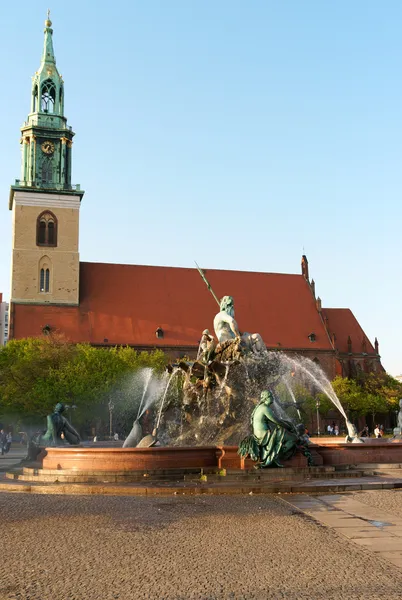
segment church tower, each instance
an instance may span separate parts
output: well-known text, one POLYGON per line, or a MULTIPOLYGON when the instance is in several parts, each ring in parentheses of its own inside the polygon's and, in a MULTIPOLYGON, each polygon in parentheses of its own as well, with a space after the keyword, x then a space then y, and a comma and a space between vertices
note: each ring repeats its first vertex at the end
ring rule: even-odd
POLYGON ((21 179, 16 180, 10 191, 9 207, 13 214, 11 286, 11 303, 33 304, 79 305, 79 210, 83 192, 78 185, 71 185, 73 132, 64 115, 64 82, 58 71, 54 54, 51 23, 49 16, 45 22, 43 55, 39 69, 32 78, 31 106, 28 118, 21 129, 22 136, 20 141, 22 153, 21 179))

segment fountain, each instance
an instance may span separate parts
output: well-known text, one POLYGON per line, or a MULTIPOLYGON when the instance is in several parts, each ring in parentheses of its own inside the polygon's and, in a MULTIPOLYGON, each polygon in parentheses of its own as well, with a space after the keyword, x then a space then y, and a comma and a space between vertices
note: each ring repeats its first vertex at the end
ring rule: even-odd
MULTIPOLYGON (((290 356, 278 351, 268 351, 259 333, 240 333, 234 314, 234 299, 230 296, 224 296, 221 301, 217 299, 200 268, 200 273, 220 307, 214 319, 215 338, 208 330, 203 330, 196 359, 192 361, 180 360, 168 366, 164 377, 148 369, 143 372, 143 385, 141 399, 133 427, 122 448, 88 448, 50 447, 43 461, 43 469, 77 470, 81 472, 126 473, 175 469, 248 469, 252 467, 282 466, 305 467, 309 464, 324 465, 378 462, 380 447, 376 444, 375 453, 370 452, 369 444, 360 443, 355 427, 351 424, 327 377, 319 366, 305 357, 290 356), (344 443, 336 441, 328 447, 325 442, 309 443, 302 420, 303 402, 297 391, 300 386, 326 395, 344 418, 348 434, 344 443), (140 417, 149 409, 154 423, 152 433, 143 437, 140 417), (252 432, 250 436, 250 415, 252 415, 252 432)), ((397 461, 402 461, 402 454, 398 453, 397 461)), ((387 454, 385 462, 393 462, 387 454)))

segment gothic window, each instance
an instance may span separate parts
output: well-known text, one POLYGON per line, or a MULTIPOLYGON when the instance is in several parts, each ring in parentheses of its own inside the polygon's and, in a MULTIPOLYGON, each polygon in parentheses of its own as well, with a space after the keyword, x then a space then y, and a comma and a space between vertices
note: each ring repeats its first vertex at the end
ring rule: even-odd
POLYGON ((41 92, 41 111, 47 113, 54 113, 54 109, 56 96, 56 91, 55 84, 50 79, 46 79, 42 85, 41 92))
POLYGON ((43 159, 42 166, 41 174, 42 176, 42 184, 47 184, 52 182, 53 176, 53 168, 52 159, 49 157, 43 159))
POLYGON ((40 259, 39 265, 39 293, 50 293, 50 285, 51 265, 49 257, 45 256, 40 259))
POLYGON ((47 268, 46 269, 42 268, 40 271, 40 292, 43 293, 48 293, 50 290, 50 270, 51 269, 47 268))
POLYGON ((33 93, 33 112, 36 112, 38 109, 38 87, 39 86, 35 85, 33 93))
POLYGON ((51 246, 53 247, 57 246, 57 220, 54 214, 49 211, 45 211, 38 216, 37 223, 37 246, 51 246))
POLYGON ((54 222, 50 220, 48 223, 48 232, 47 230, 48 236, 48 241, 49 245, 54 245, 55 241, 55 226, 54 222))
POLYGON ((47 226, 46 222, 43 220, 39 222, 38 229, 38 244, 43 245, 47 244, 46 243, 46 232, 47 226))
POLYGON ((63 86, 60 87, 59 98, 59 113, 62 114, 63 114, 63 104, 64 100, 63 95, 63 86))

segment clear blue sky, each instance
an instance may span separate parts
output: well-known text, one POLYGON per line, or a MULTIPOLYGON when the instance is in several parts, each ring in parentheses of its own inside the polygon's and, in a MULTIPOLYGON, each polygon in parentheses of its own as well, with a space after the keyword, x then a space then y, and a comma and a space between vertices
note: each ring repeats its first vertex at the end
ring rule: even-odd
MULTIPOLYGON (((324 306, 351 308, 372 342, 377 335, 385 368, 395 376, 402 372, 401 182, 402 136, 402 3, 398 0, 377 1, 267 0, 126 0, 87 2, 52 0, 51 9, 57 65, 65 80, 66 115, 75 132, 73 180, 85 189, 81 215, 80 244, 81 260, 141 264, 192 266, 194 259, 206 267, 274 272, 299 272, 303 247, 324 306)), ((12 216, 8 211, 9 186, 20 173, 19 127, 28 114, 31 78, 40 63, 47 2, 0 3, 2 80, 0 106, 3 123, 0 150, 0 183, 3 200, 0 223, 0 288, 8 298, 12 216)))

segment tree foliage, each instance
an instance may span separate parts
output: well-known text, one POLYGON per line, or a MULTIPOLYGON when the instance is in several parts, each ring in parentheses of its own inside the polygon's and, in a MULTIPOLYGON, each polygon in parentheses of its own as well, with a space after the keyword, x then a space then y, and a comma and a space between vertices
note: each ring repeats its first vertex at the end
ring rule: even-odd
POLYGON ((106 405, 108 395, 127 375, 145 367, 151 367, 157 371, 163 370, 166 362, 166 356, 162 351, 146 352, 138 352, 129 347, 98 348, 85 344, 72 344, 57 336, 48 336, 41 338, 30 338, 19 340, 13 340, 0 350, 0 414, 43 416, 52 411, 55 403, 60 401, 77 407, 77 419, 83 421, 88 418, 96 405, 106 405))
POLYGON ((362 373, 357 380, 345 378, 339 376, 334 379, 332 383, 334 390, 341 402, 347 412, 356 416, 371 415, 373 423, 377 414, 385 414, 392 410, 397 410, 399 406, 399 399, 402 398, 402 384, 386 373, 362 373))

